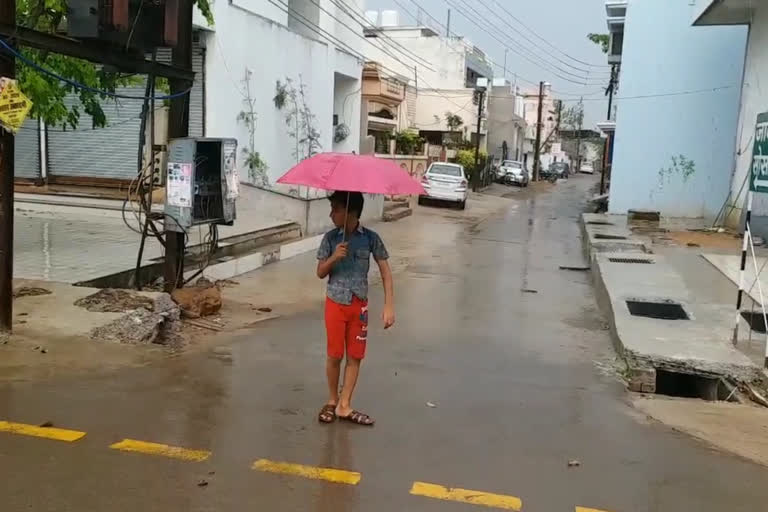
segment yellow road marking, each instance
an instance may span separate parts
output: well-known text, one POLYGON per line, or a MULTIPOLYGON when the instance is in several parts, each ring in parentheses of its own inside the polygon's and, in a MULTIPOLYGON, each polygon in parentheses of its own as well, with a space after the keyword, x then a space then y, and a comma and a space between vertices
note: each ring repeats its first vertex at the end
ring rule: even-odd
POLYGON ((427 497, 437 499, 491 507, 516 511, 520 511, 522 507, 522 501, 517 497, 483 492, 456 488, 449 488, 439 485, 420 482, 414 482, 410 492, 413 495, 427 497))
POLYGON ((280 462, 276 462, 265 459, 259 459, 253 463, 252 469, 265 472, 298 476, 311 479, 323 480, 331 482, 352 485, 358 484, 361 479, 361 474, 356 472, 327 468, 280 462))
POLYGON ((210 458, 211 452, 203 450, 193 450, 161 444, 128 439, 125 439, 117 443, 111 445, 109 448, 129 452, 134 452, 167 457, 193 462, 200 462, 210 458))
POLYGON ((575 509, 575 512, 607 512, 602 510, 590 508, 580 507, 577 506, 575 509))
POLYGON ((67 442, 73 442, 78 440, 85 436, 85 432, 63 429, 52 427, 42 427, 33 425, 3 421, 0 421, 0 432, 4 432, 16 434, 44 438, 67 442))

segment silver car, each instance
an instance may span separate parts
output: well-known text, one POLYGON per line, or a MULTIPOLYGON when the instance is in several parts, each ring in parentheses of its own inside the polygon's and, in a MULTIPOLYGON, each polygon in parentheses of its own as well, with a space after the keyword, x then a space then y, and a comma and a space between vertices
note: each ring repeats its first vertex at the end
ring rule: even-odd
POLYGON ((427 194, 419 197, 419 204, 423 204, 424 199, 432 199, 457 203, 462 210, 465 209, 468 193, 468 181, 463 166, 457 164, 440 162, 436 162, 430 165, 423 177, 421 183, 427 194))
POLYGON ((522 187, 527 187, 529 180, 529 174, 526 170, 522 162, 509 160, 502 161, 500 168, 500 172, 503 173, 502 183, 509 185, 512 184, 516 184, 522 187))

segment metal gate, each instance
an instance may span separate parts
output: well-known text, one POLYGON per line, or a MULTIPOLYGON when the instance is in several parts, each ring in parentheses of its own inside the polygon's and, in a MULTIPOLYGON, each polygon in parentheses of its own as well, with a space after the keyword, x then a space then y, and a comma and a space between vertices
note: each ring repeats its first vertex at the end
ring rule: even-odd
MULTIPOLYGON (((112 179, 129 181, 135 177, 137 172, 137 159, 142 101, 133 99, 106 100, 102 105, 107 119, 107 127, 92 129, 91 117, 81 112, 79 127, 75 130, 50 129, 48 133, 48 148, 49 176, 54 179, 58 177, 112 179)), ((193 70, 196 74, 190 97, 190 117, 189 132, 191 136, 202 136, 204 131, 204 108, 205 88, 204 65, 205 50, 197 42, 193 48, 193 70)), ((134 96, 144 96, 145 84, 118 89, 119 93, 134 96)), ((158 62, 170 62, 170 49, 158 50, 158 62)), ((80 104, 77 96, 70 96, 65 100, 69 106, 80 104)))
POLYGON ((26 179, 37 180, 41 178, 39 127, 38 120, 30 118, 26 120, 18 132, 15 137, 14 177, 26 179))

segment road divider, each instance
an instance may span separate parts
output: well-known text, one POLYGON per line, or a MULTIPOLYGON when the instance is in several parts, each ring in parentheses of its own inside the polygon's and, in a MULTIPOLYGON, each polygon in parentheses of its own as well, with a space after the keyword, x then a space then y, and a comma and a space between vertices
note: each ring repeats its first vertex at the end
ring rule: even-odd
POLYGON ((194 450, 162 444, 129 439, 125 439, 117 443, 112 444, 109 448, 126 452, 132 452, 165 457, 177 459, 192 462, 202 462, 210 457, 211 452, 203 450, 194 450))
POLYGON ((413 495, 436 499, 490 507, 507 510, 520 511, 522 508, 522 501, 518 497, 457 488, 448 488, 441 485, 419 482, 414 482, 410 492, 413 495))
POLYGON ((87 434, 84 432, 53 427, 41 426, 10 422, 4 421, 0 421, 0 432, 43 438, 66 442, 74 442, 84 437, 87 434))
POLYGON ((336 469, 311 466, 282 462, 277 462, 264 459, 259 459, 253 463, 252 469, 259 471, 280 474, 289 475, 341 484, 356 485, 361 481, 361 473, 336 469))

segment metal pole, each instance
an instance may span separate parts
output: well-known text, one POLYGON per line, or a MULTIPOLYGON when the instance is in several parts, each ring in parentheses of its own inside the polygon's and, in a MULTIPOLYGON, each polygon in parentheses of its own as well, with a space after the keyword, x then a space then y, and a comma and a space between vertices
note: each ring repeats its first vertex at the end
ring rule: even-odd
POLYGON ((450 38, 450 34, 451 16, 451 9, 448 9, 447 14, 446 34, 447 37, 450 38))
POLYGON ((479 93, 478 106, 478 111, 477 128, 475 146, 475 155, 473 179, 473 191, 477 192, 479 177, 479 161, 481 121, 482 120, 483 106, 485 91, 482 89, 478 89, 479 93))
MULTIPOLYGON (((172 51, 172 64, 187 70, 192 70, 192 23, 193 7, 192 0, 179 0, 178 27, 178 41, 176 47, 172 51)), ((170 292, 182 284, 185 246, 185 234, 174 231, 167 231, 164 273, 165 291, 170 292)), ((174 97, 170 100, 168 128, 168 139, 188 137, 189 117, 189 93, 174 97)), ((171 94, 181 93, 193 86, 191 81, 173 79, 169 81, 171 94)))
POLYGON ((583 109, 583 96, 579 102, 579 107, 578 116, 579 122, 577 134, 577 138, 576 167, 577 165, 576 172, 580 171, 581 167, 581 143, 583 124, 583 116, 584 118, 583 109))
POLYGON ((503 74, 503 78, 506 79, 507 65, 507 60, 508 50, 509 49, 505 48, 504 57, 503 74))
MULTIPOLYGON (((14 210, 13 199, 14 151, 14 135, 9 131, 0 129, 0 332, 8 332, 12 331, 13 307, 13 268, 14 210)), ((16 26, 16 9, 15 0, 0 0, 0 23, 10 26, 16 26)), ((7 53, 0 61, 0 75, 11 79, 15 77, 15 57, 7 53)), ((7 39, 8 44, 13 45, 13 40, 7 39)))
POLYGON ((534 166, 533 181, 539 181, 540 167, 539 163, 540 155, 540 151, 542 124, 543 96, 544 91, 544 81, 540 82, 538 100, 539 98, 537 120, 534 154, 534 166))
POLYGON ((607 120, 610 121, 612 113, 612 106, 614 93, 615 77, 616 67, 614 64, 611 69, 611 72, 609 86, 609 100, 608 105, 607 120))
POLYGON ((747 196, 747 210, 745 218, 745 224, 743 241, 742 246, 739 281, 734 328, 732 341, 734 346, 738 344, 738 333, 740 320, 740 316, 743 297, 745 272, 746 261, 750 232, 750 225, 753 196, 752 190, 749 190, 747 196))

